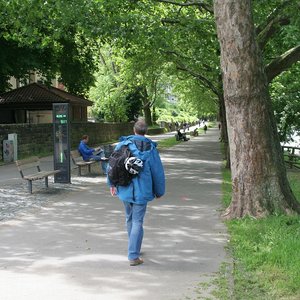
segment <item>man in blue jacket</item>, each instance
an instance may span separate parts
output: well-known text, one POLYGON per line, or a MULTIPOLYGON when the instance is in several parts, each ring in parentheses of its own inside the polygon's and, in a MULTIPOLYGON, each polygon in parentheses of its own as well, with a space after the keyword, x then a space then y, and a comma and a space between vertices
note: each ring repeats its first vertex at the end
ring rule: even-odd
POLYGON ((97 148, 91 148, 87 145, 89 140, 89 136, 88 135, 84 135, 83 134, 82 139, 78 147, 78 150, 82 157, 84 161, 94 160, 102 162, 101 163, 102 169, 104 174, 106 175, 107 163, 108 159, 106 158, 105 157, 104 150, 99 147, 97 148))
POLYGON ((138 175, 132 179, 131 183, 127 186, 113 186, 108 178, 108 183, 110 186, 111 195, 117 195, 124 205, 125 209, 128 238, 128 258, 131 266, 135 266, 144 263, 140 256, 141 247, 143 238, 143 222, 148 202, 153 200, 155 198, 159 198, 163 196, 165 192, 165 178, 163 166, 158 152, 156 148, 157 144, 144 136, 147 131, 147 126, 144 120, 138 120, 135 124, 133 129, 135 134, 125 137, 120 137, 120 143, 116 146, 116 150, 121 148, 124 145, 128 145, 129 149, 133 156, 137 157, 143 161, 143 166, 138 175))

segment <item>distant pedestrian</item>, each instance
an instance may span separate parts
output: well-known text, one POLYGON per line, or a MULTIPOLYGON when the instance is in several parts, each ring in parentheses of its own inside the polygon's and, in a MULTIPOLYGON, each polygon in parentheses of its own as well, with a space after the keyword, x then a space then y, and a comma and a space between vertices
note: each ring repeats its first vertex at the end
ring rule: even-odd
POLYGON ((144 136, 147 131, 147 124, 142 120, 138 120, 134 126, 134 131, 135 135, 120 138, 120 142, 116 147, 116 149, 120 149, 123 145, 128 145, 130 151, 133 156, 143 161, 143 166, 138 175, 134 177, 128 186, 113 186, 109 179, 108 179, 111 195, 117 195, 124 205, 125 209, 128 238, 128 259, 131 266, 136 266, 143 263, 143 260, 140 256, 143 237, 143 224, 145 213, 146 213, 147 203, 155 198, 159 198, 163 196, 165 192, 165 178, 163 166, 158 152, 156 148, 156 143, 144 136))
POLYGON ((186 126, 188 132, 190 128, 190 123, 189 124, 188 122, 186 126))
POLYGON ((205 124, 203 128, 204 130, 205 135, 208 128, 206 124, 205 124))

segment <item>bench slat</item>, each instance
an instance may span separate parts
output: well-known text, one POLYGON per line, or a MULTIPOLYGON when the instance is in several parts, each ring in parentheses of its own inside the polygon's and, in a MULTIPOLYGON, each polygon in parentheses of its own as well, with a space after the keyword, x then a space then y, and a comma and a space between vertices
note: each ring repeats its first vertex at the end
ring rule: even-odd
POLYGON ((56 174, 60 172, 60 170, 56 170, 52 171, 44 171, 38 172, 34 174, 26 175, 23 177, 23 179, 28 180, 37 180, 42 179, 49 176, 56 174))

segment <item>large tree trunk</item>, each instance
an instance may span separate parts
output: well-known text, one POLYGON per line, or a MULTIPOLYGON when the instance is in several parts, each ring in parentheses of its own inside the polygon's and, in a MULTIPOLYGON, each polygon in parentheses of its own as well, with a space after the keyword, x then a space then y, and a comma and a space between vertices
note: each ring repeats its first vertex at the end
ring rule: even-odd
POLYGON ((290 213, 294 211, 300 213, 300 205, 296 200, 289 186, 274 118, 261 56, 256 42, 254 26, 251 13, 251 0, 214 0, 214 6, 218 35, 221 47, 221 65, 223 73, 223 83, 230 151, 233 191, 231 204, 226 213, 226 217, 241 217, 250 215, 258 217, 276 213, 290 213))
POLYGON ((221 142, 223 142, 224 146, 224 152, 226 163, 225 168, 230 168, 230 153, 228 137, 227 125, 226 116, 226 112, 224 98, 223 94, 219 94, 218 99, 219 97, 219 110, 221 126, 221 135, 220 133, 221 142))

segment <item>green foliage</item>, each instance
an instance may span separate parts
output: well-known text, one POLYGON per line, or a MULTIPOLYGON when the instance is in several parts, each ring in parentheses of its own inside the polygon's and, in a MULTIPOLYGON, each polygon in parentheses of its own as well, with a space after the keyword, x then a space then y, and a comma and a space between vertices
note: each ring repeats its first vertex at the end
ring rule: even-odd
POLYGON ((298 45, 300 37, 300 21, 298 11, 299 9, 297 1, 289 0, 284 1, 278 0, 257 0, 253 1, 254 13, 254 18, 257 25, 261 29, 267 29, 268 21, 270 16, 273 16, 274 29, 273 30, 274 34, 269 38, 267 44, 263 50, 264 58, 266 64, 270 63, 273 59, 280 55, 289 49, 298 45))
MULTIPOLYGON (((174 88, 174 92, 180 101, 179 110, 175 112, 181 121, 187 118, 186 113, 198 116, 204 116, 217 113, 219 98, 222 93, 222 87, 219 60, 219 48, 212 11, 212 1, 204 1, 204 8, 195 6, 178 7, 175 3, 162 3, 158 1, 135 1, 119 0, 107 1, 89 0, 57 1, 27 0, 23 1, 15 0, 8 1, 0 0, 0 86, 0 90, 7 88, 6 79, 11 76, 25 79, 29 71, 37 70, 48 79, 59 74, 62 81, 72 93, 86 95, 89 88, 93 83, 96 67, 101 59, 99 55, 99 49, 106 51, 107 44, 112 48, 111 59, 116 65, 116 73, 109 75, 113 84, 106 93, 99 91, 98 101, 107 101, 111 104, 96 104, 94 111, 104 117, 104 109, 107 118, 111 120, 116 119, 116 111, 109 112, 105 111, 110 108, 117 110, 118 105, 125 105, 125 109, 118 109, 119 119, 132 119, 138 112, 129 113, 137 105, 133 105, 131 96, 137 87, 144 87, 142 100, 144 107, 156 107, 162 110, 158 116, 162 119, 174 117, 174 113, 165 103, 164 96, 165 88, 169 85, 174 88), (122 99, 124 95, 128 101, 122 99)), ((299 42, 300 31, 297 1, 286 0, 287 6, 281 0, 261 1, 253 1, 255 23, 264 25, 269 16, 280 7, 284 7, 279 13, 281 22, 276 28, 276 34, 269 39, 263 53, 266 64, 299 42)), ((283 138, 288 137, 290 129, 286 129, 286 123, 290 127, 295 127, 297 106, 291 98, 282 97, 283 86, 285 95, 290 94, 294 91, 292 84, 297 73, 291 73, 289 79, 279 78, 271 88, 283 138)), ((109 83, 106 77, 103 82, 109 83)))
POLYGON ((186 122, 190 122, 188 123, 194 122, 198 120, 197 116, 197 112, 194 111, 188 107, 181 106, 181 108, 177 105, 173 105, 171 106, 167 106, 167 108, 156 108, 157 116, 158 114, 157 121, 158 122, 166 122, 170 123, 179 122, 179 123, 186 122), (176 116, 173 115, 176 110, 176 116))
MULTIPOLYGON (((192 110, 192 115, 202 115, 207 112, 216 111, 215 96, 207 94, 202 96, 207 90, 207 86, 200 88, 198 78, 192 77, 185 71, 177 72, 185 66, 195 72, 203 75, 215 85, 219 85, 219 53, 213 49, 218 48, 213 18, 211 14, 195 10, 194 6, 178 10, 175 6, 143 1, 139 1, 132 5, 127 1, 114 1, 114 3, 103 3, 103 9, 107 13, 114 7, 114 11, 119 11, 113 18, 115 23, 110 30, 113 41, 113 45, 124 59, 121 73, 122 81, 134 86, 145 86, 147 94, 143 101, 145 106, 149 103, 160 109, 165 109, 162 115, 160 110, 158 121, 169 117, 170 113, 162 100, 165 89, 168 85, 173 87, 178 86, 177 90, 178 98, 189 106, 189 114, 192 110), (193 84, 199 88, 188 91, 193 84), (174 80, 180 73, 181 80, 174 80), (210 100, 215 102, 212 105, 208 104, 210 100), (185 86, 185 92, 183 88, 185 82, 189 82, 185 86), (119 12, 124 9, 124 14, 119 12), (198 42, 201 36, 201 43, 198 42)), ((184 112, 179 120, 189 119, 184 112)))
POLYGON ((115 87, 109 78, 102 78, 97 82, 95 87, 91 89, 90 94, 90 99, 94 100, 95 103, 93 107, 93 114, 98 120, 103 119, 109 122, 124 122, 128 120, 126 114, 126 95, 124 95, 122 88, 115 87))
POLYGON ((142 108, 142 100, 143 96, 142 95, 141 88, 139 87, 137 87, 127 94, 126 99, 127 105, 126 110, 126 114, 128 118, 129 121, 133 121, 137 119, 141 112, 142 108))
POLYGON ((98 119, 102 118, 106 121, 131 121, 136 119, 139 115, 142 107, 143 89, 141 86, 136 86, 136 81, 131 81, 130 70, 126 68, 125 60, 124 59, 119 52, 114 51, 110 46, 106 45, 99 54, 100 58, 99 69, 95 76, 97 80, 94 87, 90 88, 89 98, 94 101, 93 113, 98 119))
POLYGON ((65 37, 59 40, 61 45, 58 60, 59 58, 58 70, 60 77, 60 81, 65 84, 68 90, 69 91, 76 94, 87 95, 91 85, 94 83, 94 79, 93 72, 96 68, 96 67, 93 55, 93 47, 92 43, 82 36, 74 34, 71 37, 65 37))
POLYGON ((52 49, 31 49, 30 47, 24 46, 20 47, 16 42, 11 41, 7 41, 0 37, 0 92, 4 92, 10 88, 8 81, 10 76, 14 76, 18 78, 28 79, 30 74, 28 70, 34 70, 38 69, 46 75, 49 80, 54 77, 55 72, 55 68, 53 68, 53 63, 55 60, 52 53, 52 49))
POLYGON ((202 86, 197 81, 193 80, 187 80, 181 81, 176 82, 176 85, 174 90, 175 92, 181 100, 182 106, 189 106, 191 110, 199 116, 203 116, 212 114, 216 114, 218 110, 218 100, 214 94, 210 90, 206 89, 202 86))
POLYGON ((275 116, 277 121, 281 141, 289 141, 292 135, 296 132, 300 132, 300 82, 294 78, 300 78, 300 63, 297 63, 289 70, 283 73, 279 76, 272 82, 270 90, 273 102, 275 112, 275 116))
MULTIPOLYGON (((275 0, 265 1, 253 1, 254 7, 254 16, 256 24, 259 25, 259 29, 263 31, 268 29, 268 20, 273 16, 273 33, 267 41, 266 45, 263 50, 263 55, 265 64, 272 62, 277 57, 294 47, 299 45, 300 33, 299 3, 289 0, 285 1, 275 0)), ((298 62, 286 71, 282 73, 274 79, 270 86, 270 93, 273 101, 276 119, 278 125, 281 141, 289 141, 294 131, 299 131, 299 113, 300 109, 299 94, 299 82, 300 66, 298 62)))
POLYGON ((31 71, 37 71, 48 80, 60 73, 62 82, 66 85, 71 92, 83 95, 85 95, 93 80, 93 73, 95 69, 91 54, 94 50, 91 46, 92 42, 87 40, 87 32, 91 33, 87 21, 93 12, 90 8, 93 7, 93 1, 45 1, 40 0, 32 1, 20 1, 16 0, 6 1, 0 0, 0 37, 1 42, 0 59, 0 90, 8 89, 4 80, 10 76, 25 80, 31 71), (14 59, 8 59, 10 55, 14 59), (84 20, 84 27, 81 26, 84 20), (6 49, 2 47, 5 44, 6 49), (1 52, 5 53, 3 56, 1 52))
POLYGON ((231 181, 231 174, 230 169, 227 169, 223 167, 222 171, 223 177, 222 187, 223 197, 223 203, 224 207, 228 207, 230 205, 231 201, 232 186, 231 181))

